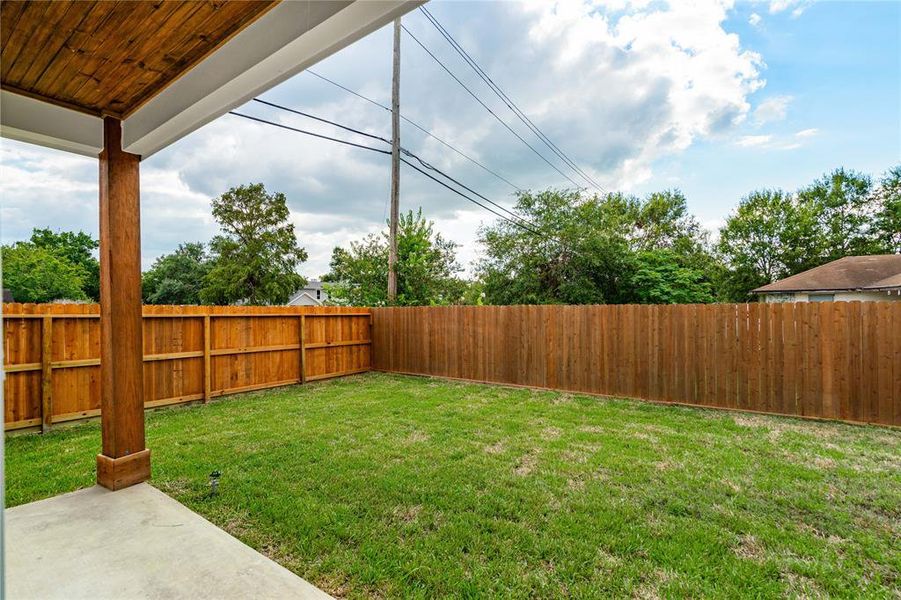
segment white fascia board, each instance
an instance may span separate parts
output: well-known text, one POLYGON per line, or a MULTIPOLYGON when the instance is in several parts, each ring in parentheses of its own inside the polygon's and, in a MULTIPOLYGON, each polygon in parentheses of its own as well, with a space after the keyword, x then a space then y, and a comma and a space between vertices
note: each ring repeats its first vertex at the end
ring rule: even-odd
POLYGON ((240 32, 219 49, 171 84, 125 120, 123 124, 124 150, 146 158, 213 120, 422 4, 425 0, 357 0, 350 2, 285 0, 240 32))
POLYGON ((0 136, 96 158, 102 149, 103 141, 103 126, 101 118, 0 89, 0 136))

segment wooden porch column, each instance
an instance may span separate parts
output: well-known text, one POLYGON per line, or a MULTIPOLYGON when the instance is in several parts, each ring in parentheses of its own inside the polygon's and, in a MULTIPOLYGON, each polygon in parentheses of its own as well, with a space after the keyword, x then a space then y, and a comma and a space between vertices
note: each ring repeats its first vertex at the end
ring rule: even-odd
POLYGON ((99 156, 100 172, 100 289, 102 453, 97 456, 97 482, 108 489, 116 490, 150 479, 150 452, 145 446, 143 386, 139 169, 140 156, 123 152, 121 146, 121 123, 117 118, 104 117, 104 148, 99 156))

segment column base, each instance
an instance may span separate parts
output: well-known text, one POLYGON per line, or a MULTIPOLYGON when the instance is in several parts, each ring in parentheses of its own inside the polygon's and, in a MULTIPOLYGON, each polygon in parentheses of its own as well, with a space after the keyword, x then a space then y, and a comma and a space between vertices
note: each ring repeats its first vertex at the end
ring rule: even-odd
POLYGON ((150 449, 143 450, 120 458, 111 458, 102 454, 97 454, 97 483, 102 486, 115 491, 150 479, 151 474, 150 465, 150 449))

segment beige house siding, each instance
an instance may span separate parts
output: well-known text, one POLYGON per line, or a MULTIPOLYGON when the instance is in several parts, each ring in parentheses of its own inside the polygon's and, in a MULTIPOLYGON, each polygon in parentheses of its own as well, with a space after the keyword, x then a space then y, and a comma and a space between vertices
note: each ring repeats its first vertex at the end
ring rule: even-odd
MULTIPOLYGON (((833 292, 833 301, 901 301, 901 296, 895 290, 891 294, 884 292, 833 292)), ((818 295, 829 294, 829 292, 811 293, 805 292, 797 292, 795 293, 773 294, 765 294, 765 301, 769 303, 792 302, 807 302, 811 301, 809 296, 814 295, 818 295)))

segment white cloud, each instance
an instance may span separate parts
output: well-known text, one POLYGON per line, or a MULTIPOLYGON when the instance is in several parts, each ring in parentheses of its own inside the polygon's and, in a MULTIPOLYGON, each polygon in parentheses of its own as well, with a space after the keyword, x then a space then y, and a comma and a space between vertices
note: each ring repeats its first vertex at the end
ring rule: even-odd
MULTIPOLYGON (((451 3, 435 5, 431 10, 542 130, 607 189, 628 189, 652 178, 655 161, 682 152, 700 139, 726 139, 751 112, 750 95, 763 86, 761 56, 743 47, 738 36, 723 29, 732 5, 728 0, 662 3, 640 0, 615 7, 587 2, 484 3, 476 10, 451 3)), ((225 115, 142 163, 142 240, 145 266, 183 241, 208 240, 217 230, 209 212, 209 200, 234 185, 262 181, 269 190, 286 193, 301 244, 311 253, 301 272, 315 277, 327 270, 332 247, 380 229, 384 222, 389 179, 388 158, 225 115)), ((406 36, 403 42, 402 109, 406 115, 522 187, 573 186, 522 145, 454 83, 406 36)), ((97 162, 4 140, 1 189, 4 242, 25 237, 34 225, 97 231, 97 162)), ((308 74, 300 74, 266 94, 266 98, 386 137, 391 131, 387 112, 333 88, 308 74)), ((401 209, 422 207, 446 237, 462 244, 461 259, 466 263, 478 253, 474 240, 477 225, 495 218, 405 167, 402 174, 401 209)), ((317 71, 383 103, 390 97, 390 26, 373 34, 316 67, 317 71)), ((404 124, 402 144, 499 203, 512 204, 511 189, 440 144, 404 124)), ((405 25, 469 83, 476 81, 422 18, 414 13, 405 19, 405 25)), ((251 103, 241 111, 372 145, 380 144, 251 103)), ((579 181, 546 147, 529 135, 487 90, 477 86, 480 96, 547 157, 579 181)))
POLYGON ((554 110, 585 117, 581 126, 575 118, 571 129, 595 155, 621 154, 612 173, 603 174, 624 189, 650 178, 652 163, 662 156, 682 151, 699 138, 714 135, 744 120, 750 107, 746 96, 764 85, 759 75, 762 57, 741 47, 737 35, 726 32, 722 26, 731 5, 726 2, 709 1, 698 3, 679 2, 632 12, 615 19, 586 3, 539 3, 528 8, 537 17, 529 32, 531 52, 543 52, 555 68, 538 80, 544 90, 543 100, 537 107, 539 115, 554 110), (584 105, 586 97, 594 99, 590 108, 584 105), (594 131, 605 131, 604 136, 593 135, 594 131))
POLYGON ((791 9, 790 13, 792 18, 799 18, 807 8, 812 4, 811 0, 771 0, 769 4, 769 12, 772 14, 777 14, 785 11, 791 9))
POLYGON ((788 107, 793 98, 787 95, 779 95, 766 99, 757 106, 754 111, 754 120, 756 124, 760 125, 784 119, 787 113, 788 107))
POLYGON ((758 13, 754 12, 750 16, 748 21, 751 26, 755 27, 759 26, 762 21, 762 17, 758 13))
POLYGON ((772 135, 751 135, 740 137, 735 144, 741 147, 754 147, 767 145, 772 139, 772 135))
POLYGON ((28 238, 35 227, 51 227, 55 229, 84 230, 96 236, 99 225, 99 214, 97 206, 98 182, 98 167, 94 160, 9 140, 4 138, 0 143, 0 234, 4 243, 28 238))
POLYGON ((801 148, 812 138, 818 134, 819 130, 815 128, 811 128, 802 130, 790 135, 749 135, 740 137, 735 141, 735 145, 746 148, 754 148, 772 150, 791 150, 801 148))

